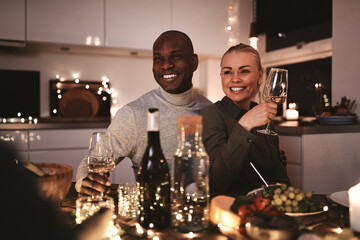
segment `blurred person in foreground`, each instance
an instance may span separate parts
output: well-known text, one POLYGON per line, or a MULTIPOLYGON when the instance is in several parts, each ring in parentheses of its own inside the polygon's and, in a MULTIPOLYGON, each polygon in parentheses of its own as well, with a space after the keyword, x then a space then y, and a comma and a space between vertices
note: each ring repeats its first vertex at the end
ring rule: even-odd
MULTIPOLYGON (((203 96, 193 89, 192 79, 193 73, 198 68, 198 57, 194 52, 193 46, 191 40, 185 33, 173 30, 162 33, 156 40, 153 45, 153 76, 160 87, 145 94, 136 100, 127 104, 118 111, 107 130, 112 134, 113 138, 115 157, 117 164, 127 156, 132 160, 135 177, 146 147, 147 139, 147 108, 158 108, 160 113, 160 139, 162 150, 170 168, 177 145, 177 116, 200 114, 200 110, 211 103, 208 99, 203 96)), ((87 195, 93 196, 98 195, 102 192, 108 193, 111 183, 106 175, 101 176, 97 173, 88 173, 86 159, 82 159, 77 171, 77 177, 76 188, 80 196, 87 195)))
POLYGON ((251 161, 268 183, 276 182, 290 184, 282 157, 279 148, 279 141, 278 136, 273 136, 257 133, 257 129, 262 128, 274 118, 277 112, 277 104, 271 102, 258 104, 252 100, 259 90, 263 77, 263 73, 259 53, 249 45, 239 44, 228 49, 223 56, 221 62, 221 74, 222 89, 226 96, 220 101, 206 107, 202 110, 203 122, 203 140, 205 148, 210 158, 210 188, 212 195, 223 194, 233 196, 246 193, 265 184, 250 165, 251 161))
POLYGON ((0 201, 1 205, 1 231, 2 239, 13 239, 64 240, 101 240, 107 229, 108 223, 112 218, 112 214, 110 210, 105 208, 101 209, 91 217, 80 224, 73 227, 68 224, 59 216, 54 203, 49 200, 42 197, 37 186, 34 178, 29 171, 22 166, 15 158, 10 149, 1 144, 0 145, 1 175, 0 173, 2 196, 0 201))

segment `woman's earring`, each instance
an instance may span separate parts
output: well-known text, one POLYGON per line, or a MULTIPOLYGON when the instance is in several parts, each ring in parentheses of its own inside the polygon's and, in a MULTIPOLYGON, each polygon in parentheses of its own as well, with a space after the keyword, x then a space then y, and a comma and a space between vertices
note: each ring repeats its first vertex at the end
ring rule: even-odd
POLYGON ((262 84, 260 83, 262 82, 258 82, 258 85, 262 84))

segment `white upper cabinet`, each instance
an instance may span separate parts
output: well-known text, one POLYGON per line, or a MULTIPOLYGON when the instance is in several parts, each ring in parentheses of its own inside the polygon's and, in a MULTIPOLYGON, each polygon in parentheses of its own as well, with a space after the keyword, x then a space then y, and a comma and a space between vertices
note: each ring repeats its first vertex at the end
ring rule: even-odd
POLYGON ((27 2, 27 40, 31 41, 61 43, 98 46, 104 46, 104 0, 63 0, 59 1, 53 0, 31 0, 27 2))
MULTIPOLYGON (((60 1, 52 0, 28 0, 26 6, 26 18, 27 40, 31 42, 44 42, 99 46, 112 47, 128 49, 151 50, 154 41, 162 32, 172 29, 183 31, 192 39, 196 53, 208 55, 222 55, 228 47, 228 34, 225 30, 227 23, 228 14, 227 10, 228 0, 101 0, 64 0, 60 1)), ((5 0, 1 0, 1 5, 5 0)), ((14 1, 6 0, 11 3, 14 1)))
POLYGON ((6 40, 25 41, 25 0, 0 0, 0 40, 6 40))
POLYGON ((222 55, 228 47, 228 38, 226 30, 225 31, 228 21, 228 13, 227 8, 228 4, 228 0, 172 0, 172 10, 173 18, 172 20, 173 28, 187 33, 193 42, 195 52, 202 54, 209 54, 222 55))
POLYGON ((149 50, 152 49, 153 42, 161 33, 171 28, 171 0, 120 0, 106 0, 106 46, 111 47, 129 48, 138 49, 145 49, 149 50))

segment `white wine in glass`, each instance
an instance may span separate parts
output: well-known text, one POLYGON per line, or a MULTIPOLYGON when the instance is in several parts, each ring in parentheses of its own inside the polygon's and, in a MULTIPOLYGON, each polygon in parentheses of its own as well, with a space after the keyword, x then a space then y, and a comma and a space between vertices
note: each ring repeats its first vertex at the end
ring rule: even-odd
MULTIPOLYGON (((267 102, 273 102, 277 104, 281 104, 284 103, 287 97, 288 83, 288 70, 284 69, 276 68, 271 68, 270 72, 266 80, 262 95, 263 100, 267 102)), ((277 133, 271 130, 270 129, 270 123, 268 123, 265 129, 258 130, 259 133, 270 135, 277 135, 277 133)))
POLYGON ((88 164, 88 171, 98 173, 101 175, 115 169, 115 162, 110 133, 106 132, 94 132, 91 136, 89 147, 88 164))

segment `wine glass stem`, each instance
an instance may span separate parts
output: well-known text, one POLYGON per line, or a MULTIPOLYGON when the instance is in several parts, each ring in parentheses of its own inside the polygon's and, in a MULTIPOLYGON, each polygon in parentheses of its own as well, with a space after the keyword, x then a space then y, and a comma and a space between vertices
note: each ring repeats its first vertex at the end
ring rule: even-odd
POLYGON ((271 133, 270 126, 270 121, 267 125, 265 130, 266 134, 270 134, 271 133))

